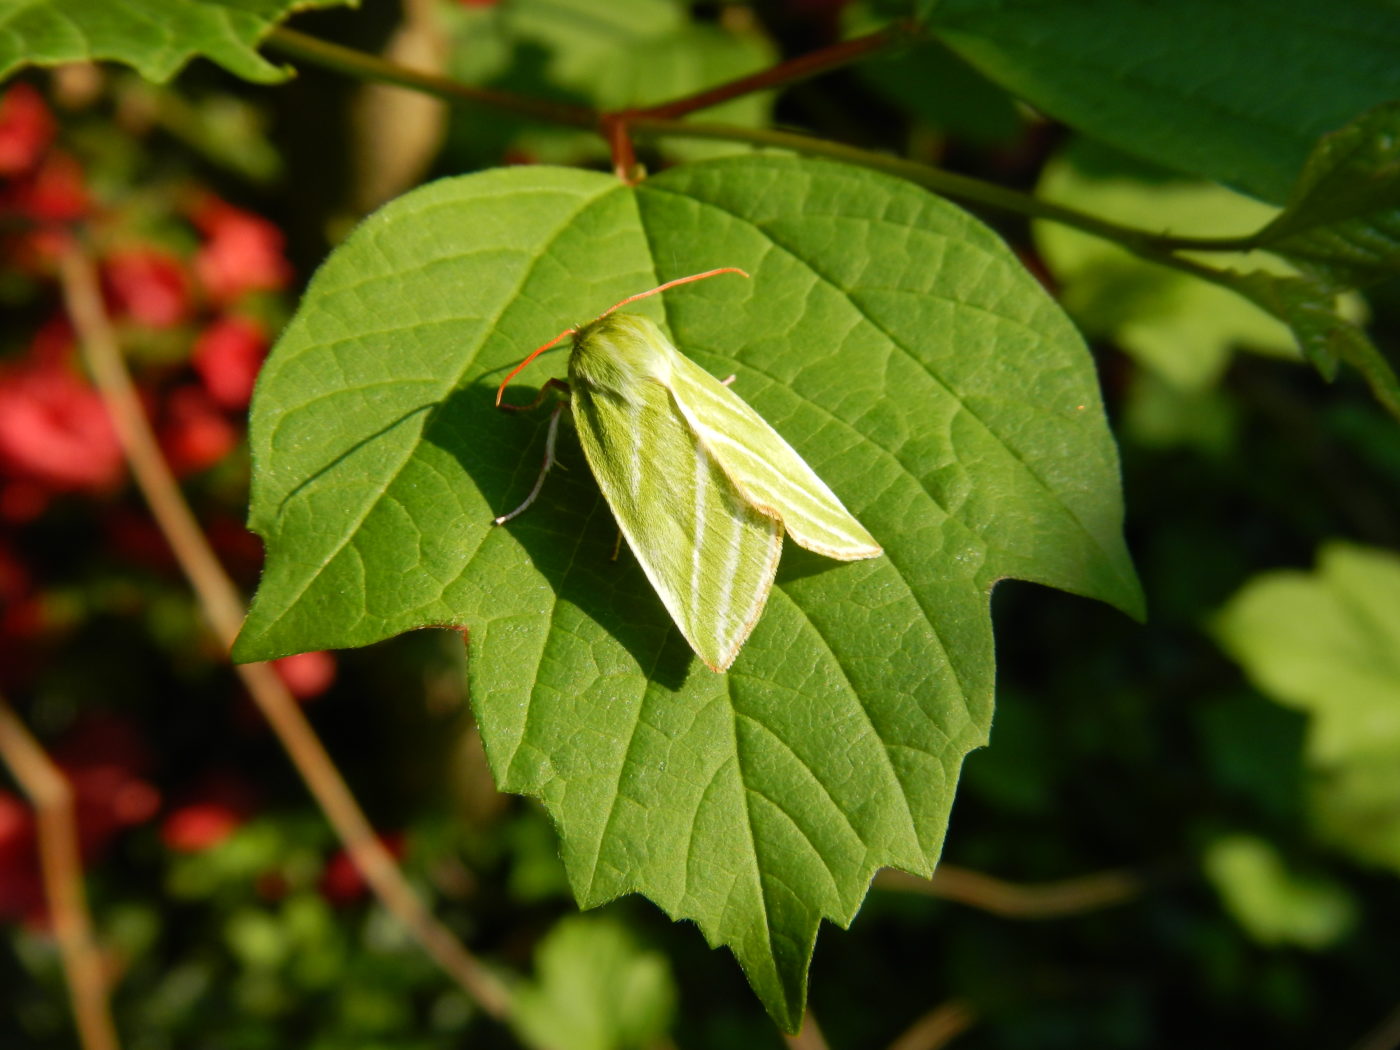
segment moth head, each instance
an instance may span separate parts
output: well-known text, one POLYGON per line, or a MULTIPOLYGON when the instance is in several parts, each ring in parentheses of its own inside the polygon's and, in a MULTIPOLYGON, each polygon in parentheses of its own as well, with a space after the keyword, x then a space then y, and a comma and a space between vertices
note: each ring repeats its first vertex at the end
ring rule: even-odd
MULTIPOLYGON (((499 386, 496 397, 496 405, 501 407, 501 399, 507 386, 535 357, 549 349, 567 336, 574 335, 574 351, 570 360, 570 374, 574 375, 574 359, 578 357, 580 348, 587 341, 594 351, 602 346, 594 346, 592 340, 596 338, 606 341, 614 329, 604 326, 622 307, 681 285, 728 273, 749 277, 744 270, 734 267, 725 267, 672 280, 646 291, 630 296, 611 307, 592 322, 581 327, 566 329, 547 343, 536 349, 508 374, 499 386)), ((635 315, 616 315, 617 318, 627 318, 650 328, 630 329, 650 341, 651 352, 658 358, 665 358, 664 350, 671 346, 654 323, 635 315), (665 348, 659 353, 657 347, 665 348)), ((616 376, 619 380, 626 380, 628 373, 609 372, 604 368, 604 374, 616 376)), ((590 351, 589 358, 594 356, 590 351)))
POLYGON ((624 313, 612 313, 595 320, 575 333, 569 364, 570 381, 586 383, 596 389, 610 392, 625 398, 636 393, 640 382, 648 379, 666 381, 670 374, 670 343, 657 325, 646 317, 624 313))

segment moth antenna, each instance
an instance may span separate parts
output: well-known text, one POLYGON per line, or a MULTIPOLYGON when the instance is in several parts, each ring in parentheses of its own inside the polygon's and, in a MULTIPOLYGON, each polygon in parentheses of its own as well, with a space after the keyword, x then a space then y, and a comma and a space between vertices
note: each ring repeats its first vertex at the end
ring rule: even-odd
POLYGON ((604 311, 596 320, 600 319, 633 302, 661 293, 674 287, 728 273, 738 274, 746 278, 750 276, 745 270, 735 267, 724 267, 668 281, 650 290, 630 296, 604 311))
MULTIPOLYGON (((601 313, 595 321, 605 317, 629 304, 660 293, 675 287, 727 273, 736 273, 746 278, 750 276, 745 270, 735 267, 723 267, 666 282, 650 290, 630 296, 601 313)), ((549 349, 566 337, 580 331, 576 326, 563 331, 551 340, 530 353, 525 359, 508 374, 498 388, 495 403, 499 408, 505 390, 510 382, 541 353, 549 349)))
POLYGON ((501 400, 505 390, 510 382, 540 354, 556 345, 562 339, 577 332, 578 328, 567 328, 549 341, 533 351, 518 365, 508 374, 499 386, 495 401, 497 407, 501 406, 501 400))

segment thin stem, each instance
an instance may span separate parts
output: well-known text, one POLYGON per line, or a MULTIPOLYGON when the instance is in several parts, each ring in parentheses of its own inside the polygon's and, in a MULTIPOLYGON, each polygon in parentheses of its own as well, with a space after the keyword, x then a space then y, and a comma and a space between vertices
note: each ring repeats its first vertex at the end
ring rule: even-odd
POLYGON ((1177 254, 1176 249, 1235 251, 1250 249, 1254 235, 1220 239, 1180 238, 1120 224, 1021 192, 912 161, 803 134, 772 129, 747 128, 733 125, 670 121, 639 117, 631 124, 635 132, 652 135, 736 140, 834 159, 895 175, 948 196, 1028 218, 1053 221, 1110 241, 1148 261, 1179 270, 1208 281, 1221 284, 1220 272, 1177 254))
POLYGON ((386 83, 421 91, 452 102, 478 103, 548 123, 592 129, 598 126, 601 114, 588 107, 549 101, 498 90, 472 86, 455 79, 418 71, 371 54, 322 40, 285 27, 278 27, 264 41, 291 58, 323 67, 355 78, 386 83))
POLYGON ((689 123, 674 118, 759 90, 769 89, 821 73, 864 57, 914 32, 916 24, 902 21, 870 35, 825 48, 705 91, 651 107, 603 113, 589 107, 554 102, 466 84, 451 78, 423 72, 280 26, 265 39, 269 45, 296 59, 354 77, 419 90, 451 102, 483 104, 544 122, 595 130, 608 142, 619 177, 630 183, 636 174, 629 134, 738 141, 835 159, 895 175, 947 195, 1022 216, 1050 220, 1105 238, 1156 262, 1173 266, 1172 253, 1177 250, 1240 251, 1255 247, 1258 234, 1225 238, 1177 237, 1123 225, 971 177, 959 175, 908 160, 794 132, 714 123, 689 123))
POLYGON ((639 108, 628 114, 629 122, 634 118, 675 119, 746 95, 789 85, 821 74, 851 63, 914 35, 916 23, 911 20, 894 23, 868 35, 840 42, 785 61, 769 68, 672 101, 639 108))
POLYGON ((1164 235, 1151 236, 1146 239, 1149 246, 1165 251, 1245 252, 1259 249, 1262 230, 1250 234, 1224 237, 1211 237, 1164 235))
POLYGON ((876 888, 920 893, 954 901, 1006 918, 1032 920, 1054 918, 1093 911, 1125 903, 1143 894, 1143 882, 1140 876, 1127 871, 1116 870, 1041 884, 1017 884, 975 871, 946 864, 939 866, 932 879, 925 879, 892 869, 881 871, 874 881, 876 888))
POLYGON ((361 51, 334 44, 284 27, 273 30, 265 42, 294 58, 355 77, 416 89, 449 101, 484 104, 544 122, 596 130, 607 140, 619 179, 631 183, 636 171, 630 136, 633 131, 656 136, 742 141, 825 157, 897 175, 938 192, 1014 214, 1058 222, 1118 243, 1131 251, 1165 265, 1174 265, 1172 253, 1178 250, 1239 251, 1254 247, 1257 235, 1223 238, 1177 237, 1122 225, 1017 191, 908 160, 794 132, 711 123, 689 123, 675 118, 757 91, 788 84, 849 63, 885 47, 914 31, 913 23, 901 22, 869 35, 812 52, 751 75, 653 107, 605 113, 587 107, 549 101, 465 84, 452 78, 421 72, 361 51))
POLYGON ((35 808, 43 882, 51 921, 62 959, 72 1007, 83 1050, 117 1050, 119 1044, 110 1009, 107 970, 95 940, 86 899, 73 794, 69 781, 28 731, 4 697, 0 695, 0 755, 35 808))
POLYGON ((635 185, 644 174, 637 162, 634 148, 631 138, 629 125, 624 115, 614 114, 606 114, 600 118, 599 129, 608 144, 615 176, 626 185, 635 185))
POLYGON ((976 1013, 970 1006, 959 1000, 954 999, 944 1003, 921 1016, 888 1046, 888 1050, 939 1050, 957 1036, 971 1027, 976 1020, 976 1013))
MULTIPOLYGON (((243 604, 231 580, 224 573, 167 466, 151 430, 104 307, 93 263, 82 247, 74 243, 60 259, 60 278, 68 314, 78 335, 84 358, 103 398, 139 488, 197 596, 205 616, 225 650, 230 648, 244 618, 243 604)), ((301 709, 268 663, 236 665, 235 669, 344 845, 348 854, 385 907, 403 923, 432 958, 492 1016, 504 1020, 510 1009, 508 993, 468 950, 427 911, 375 833, 301 709)))
POLYGON ((790 1050, 829 1050, 829 1046, 812 1012, 809 1008, 804 1014, 802 1023, 798 1031, 791 1035, 784 1034, 783 1038, 790 1050))
POLYGON ((1131 249, 1152 244, 1168 245, 1170 240, 1152 232, 1122 225, 998 185, 898 157, 794 132, 723 124, 676 121, 639 116, 631 122, 634 132, 661 137, 683 137, 740 141, 834 159, 899 176, 943 194, 1026 217, 1053 220, 1114 241, 1131 249))

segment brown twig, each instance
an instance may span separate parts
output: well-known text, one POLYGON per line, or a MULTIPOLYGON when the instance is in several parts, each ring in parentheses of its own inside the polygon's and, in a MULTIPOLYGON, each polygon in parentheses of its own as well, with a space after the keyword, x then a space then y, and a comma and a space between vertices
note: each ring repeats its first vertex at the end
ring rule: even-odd
POLYGON ((796 1033, 791 1035, 784 1034, 783 1038, 791 1050, 829 1050, 828 1045, 812 1012, 808 1009, 804 1014, 802 1025, 796 1033))
MULTIPOLYGON (((1150 230, 1125 226, 1015 190, 906 159, 813 136, 775 129, 681 120, 660 114, 690 113, 757 89, 770 89, 835 68, 918 31, 917 22, 899 22, 873 34, 801 56, 747 77, 657 106, 604 113, 590 107, 565 104, 468 85, 448 77, 434 75, 285 28, 274 29, 265 42, 296 59, 355 77, 416 89, 453 102, 480 103, 548 123, 594 130, 606 139, 618 158, 613 126, 623 124, 627 135, 747 142, 761 148, 787 149, 801 154, 826 157, 898 176, 943 194, 1019 216, 1048 219, 1107 239, 1162 265, 1185 267, 1186 261, 1174 250, 1181 247, 1235 250, 1255 242, 1257 235, 1219 240, 1181 239, 1150 230)), ((626 181, 635 181, 635 168, 626 181)))
POLYGON ((796 57, 755 73, 667 102, 635 110, 635 116, 656 119, 674 119, 754 93, 787 86, 838 68, 913 36, 918 25, 912 19, 891 24, 873 33, 843 41, 796 57))
POLYGON ((94 937, 85 892, 73 793, 70 783, 23 724, 6 700, 0 695, 0 756, 34 807, 43 882, 51 923, 60 952, 77 1028, 83 1050, 117 1050, 119 1044, 109 1005, 107 970, 94 937))
POLYGON ((1141 877, 1129 871, 1116 870, 1041 884, 1018 884, 964 868, 941 864, 930 880, 892 869, 881 871, 873 882, 876 888, 919 893, 955 901, 1008 919, 1047 919, 1082 913, 1120 904, 1140 896, 1144 887, 1141 877))
POLYGON ((958 1035, 970 1028, 976 1019, 976 1012, 967 1004, 958 1000, 950 1000, 921 1016, 888 1046, 888 1050, 940 1050, 958 1035))
MULTIPOLYGON (((105 402, 138 486, 197 596, 201 608, 226 652, 244 620, 244 606, 231 580, 224 573, 167 466, 148 423, 103 304, 94 267, 84 248, 75 243, 61 258, 60 274, 65 302, 88 367, 105 402)), ((235 668, 321 809, 343 842, 349 856, 385 907, 405 925, 430 956, 494 1018, 504 1019, 510 1011, 508 992, 465 947, 426 910, 377 836, 302 711, 269 664, 245 664, 235 668)))
POLYGON ((604 114, 599 120, 599 130, 608 144, 615 174, 622 181, 628 185, 634 185, 639 179, 640 175, 628 124, 630 112, 624 111, 616 113, 604 114))

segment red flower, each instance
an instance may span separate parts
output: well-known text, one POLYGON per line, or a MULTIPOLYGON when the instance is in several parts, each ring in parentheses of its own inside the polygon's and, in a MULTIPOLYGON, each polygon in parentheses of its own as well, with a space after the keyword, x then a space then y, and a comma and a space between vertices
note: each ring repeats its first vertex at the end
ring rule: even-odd
POLYGON ((116 557, 124 563, 140 566, 157 571, 175 573, 178 568, 172 551, 164 535, 151 517, 145 513, 118 507, 107 511, 103 517, 104 532, 109 548, 116 557))
POLYGON ((214 321, 201 333, 194 347, 192 362, 206 389, 217 403, 227 409, 240 410, 248 406, 257 375, 266 353, 267 341, 263 328, 253 319, 236 316, 227 316, 214 321))
MULTIPOLYGON (((328 861, 323 871, 319 886, 321 894, 334 905, 343 906, 353 903, 365 895, 368 888, 361 874, 345 850, 340 848, 328 861)), ((394 858, 402 858, 405 848, 405 840, 402 832, 379 833, 380 841, 394 858)))
POLYGON ((283 255, 284 237, 280 230, 269 221, 214 198, 208 198, 197 207, 191 219, 207 237, 206 243, 199 249, 194 262, 195 271, 211 300, 218 304, 230 303, 251 292, 280 289, 291 280, 291 267, 283 255))
POLYGON ((293 696, 299 700, 310 700, 323 693, 332 685, 336 677, 336 660, 330 653, 323 651, 313 651, 280 658, 274 661, 272 666, 293 696))
POLYGON ((81 166, 69 155, 56 151, 48 154, 36 170, 12 186, 5 203, 12 210, 35 222, 46 223, 60 223, 75 220, 87 213, 91 204, 81 166))
POLYGON ((0 520, 16 524, 22 524, 35 520, 42 515, 51 503, 53 494, 49 489, 28 479, 6 479, 0 473, 0 520))
POLYGON ((31 361, 0 375, 0 471, 17 480, 36 482, 54 491, 98 491, 113 488, 123 476, 123 454, 105 407, 99 395, 70 370, 55 351, 43 344, 49 333, 42 329, 31 352, 31 361))
POLYGON ((10 216, 17 216, 26 221, 16 224, 20 231, 10 240, 6 254, 15 266, 24 271, 39 272, 47 270, 70 242, 71 235, 64 225, 88 214, 91 205, 81 168, 73 158, 52 150, 37 167, 0 190, 0 225, 10 225, 10 216))
POLYGON ((0 176, 11 176, 25 172, 33 168, 52 140, 55 128, 49 109, 36 89, 24 82, 14 85, 0 97, 0 176))
POLYGON ((171 253, 153 247, 141 247, 113 253, 103 262, 103 276, 117 312, 141 324, 161 328, 177 325, 187 318, 191 308, 189 279, 183 262, 171 253))
POLYGON ((236 579, 255 579, 263 563, 263 549, 260 540, 246 528, 242 521, 227 515, 210 517, 204 524, 206 534, 224 566, 236 579))
MULTIPOLYGON (((115 715, 92 715, 79 723, 52 751, 53 760, 73 785, 73 801, 77 814, 78 838, 84 861, 91 861, 103 853, 120 830, 152 818, 160 803, 160 794, 140 776, 148 761, 147 749, 133 725, 115 715)), ((0 791, 0 917, 22 918, 33 923, 44 923, 46 910, 41 878, 34 815, 27 804, 7 791, 0 791)))
POLYGON ((186 386, 173 390, 166 404, 165 418, 159 432, 160 443, 172 469, 180 476, 211 467, 226 456, 238 442, 238 431, 200 387, 186 386))
MULTIPOLYGON (((82 721, 53 751, 51 756, 72 784, 81 853, 86 862, 102 855, 120 830, 149 819, 160 806, 159 792, 140 775, 150 756, 133 725, 114 715, 94 715, 82 721)), ((27 805, 15 796, 0 790, 0 916, 23 918, 34 923, 45 921, 45 904, 41 883, 34 818, 27 805)))
POLYGON ((213 847, 226 839, 247 819, 229 807, 218 802, 203 802, 185 805, 171 812, 161 824, 161 838, 166 847, 176 852, 199 852, 213 847))
POLYGON ((37 329, 29 343, 27 357, 32 364, 39 366, 67 367, 72 361, 76 344, 76 338, 71 324, 66 314, 59 313, 52 316, 37 329))
MULTIPOLYGON (((35 643, 41 640, 46 623, 42 598, 33 588, 33 582, 18 553, 0 535, 0 690, 25 686, 42 656, 43 647, 35 643)), ((6 487, 0 485, 0 516, 7 509, 3 505, 6 487)), ((0 827, 0 841, 5 835, 0 827)), ((0 870, 0 883, 5 877, 0 870)))
POLYGON ((161 839, 166 847, 176 852, 198 852, 214 847, 226 839, 249 819, 256 809, 254 793, 249 783, 239 775, 228 772, 219 772, 207 776, 186 802, 170 811, 161 824, 161 839))
MULTIPOLYGON (((33 818, 28 806, 22 799, 8 791, 0 788, 0 871, 7 871, 33 847, 33 818)), ((0 879, 1 886, 5 879, 0 879)))
POLYGON ((101 713, 86 715, 52 750, 53 759, 67 775, 73 787, 83 856, 88 859, 99 857, 120 830, 150 820, 160 808, 160 793, 143 778, 151 763, 149 748, 139 730, 133 723, 116 714, 101 713))
POLYGON ((30 921, 40 921, 44 913, 45 903, 36 847, 34 819, 29 807, 16 795, 0 788, 0 918, 21 918, 30 921))

